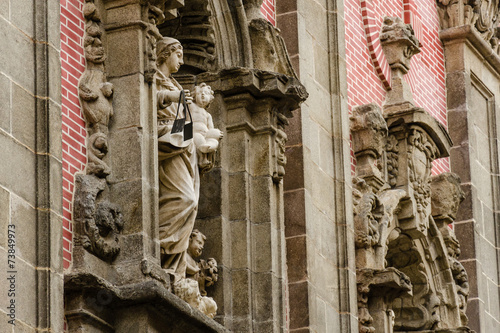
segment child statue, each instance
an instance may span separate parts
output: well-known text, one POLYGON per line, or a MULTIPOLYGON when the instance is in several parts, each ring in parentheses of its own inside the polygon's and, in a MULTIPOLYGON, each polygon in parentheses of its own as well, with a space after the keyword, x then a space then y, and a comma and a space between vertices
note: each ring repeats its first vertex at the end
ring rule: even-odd
POLYGON ((210 87, 204 83, 202 83, 195 87, 194 103, 191 106, 192 115, 193 119, 194 139, 195 144, 199 152, 207 154, 208 153, 215 152, 219 145, 219 140, 223 137, 223 133, 218 129, 214 128, 212 117, 210 113, 206 111, 206 109, 214 99, 214 93, 210 87))
POLYGON ((187 252, 187 258, 186 278, 178 281, 174 284, 174 293, 193 307, 196 308, 212 319, 215 315, 217 310, 217 305, 211 297, 207 297, 206 287, 213 285, 218 280, 217 267, 217 263, 215 259, 211 258, 206 261, 202 259, 197 262, 194 258, 201 256, 206 238, 207 237, 196 229, 194 229, 190 236, 189 246, 187 252))

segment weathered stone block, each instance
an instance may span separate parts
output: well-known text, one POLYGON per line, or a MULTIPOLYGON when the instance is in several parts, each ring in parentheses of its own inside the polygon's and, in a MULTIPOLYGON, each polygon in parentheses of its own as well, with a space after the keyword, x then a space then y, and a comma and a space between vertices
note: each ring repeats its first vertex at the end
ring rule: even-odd
MULTIPOLYGON (((280 29, 282 33, 282 36, 286 42, 287 51, 291 57, 299 52, 298 39, 296 33, 298 29, 297 16, 297 12, 292 12, 290 9, 294 7, 296 8, 296 1, 286 1, 282 6, 287 10, 282 12, 283 14, 277 16, 277 24, 280 29)), ((276 5, 279 6, 279 1, 276 5)))
MULTIPOLYGON (((327 69, 329 64, 329 55, 326 49, 318 43, 314 43, 314 69, 315 79, 326 91, 330 91, 330 73, 327 69)), ((326 114, 328 117, 328 112, 324 112, 330 109, 322 109, 322 113, 326 114)), ((327 97, 325 100, 329 100, 327 97)))
POLYGON ((225 227, 222 217, 218 216, 219 217, 215 217, 200 219, 197 218, 194 229, 197 229, 207 237, 205 241, 202 258, 205 259, 212 257, 216 259, 219 264, 221 264, 224 257, 223 252, 224 241, 223 236, 223 231, 225 227))
POLYGON ((450 110, 448 113, 448 120, 449 120, 448 124, 450 136, 455 146, 461 146, 469 140, 468 136, 469 132, 469 118, 468 120, 469 115, 466 109, 462 110, 457 109, 455 110, 450 110))
POLYGON ((288 282, 293 283, 303 281, 307 279, 308 275, 308 269, 307 260, 308 256, 307 247, 307 239, 305 235, 294 237, 286 239, 286 245, 287 257, 286 257, 288 268, 287 275, 288 273, 288 282))
POLYGON ((232 270, 232 284, 233 306, 233 315, 237 317, 241 316, 245 316, 251 314, 252 309, 250 307, 251 303, 250 302, 251 288, 250 281, 250 272, 245 269, 239 270, 232 270))
POLYGON ((24 200, 17 196, 13 195, 11 198, 11 224, 15 225, 16 243, 16 255, 35 267, 37 264, 37 247, 33 245, 37 243, 37 231, 35 227, 36 223, 36 210, 24 200))
POLYGON ((35 205, 35 198, 36 194, 33 190, 33 184, 35 184, 35 173, 34 169, 35 163, 35 157, 33 153, 26 148, 12 140, 13 139, 0 133, 0 146, 3 147, 3 153, 0 157, 4 162, 0 164, 0 184, 11 190, 11 192, 16 194, 28 201, 31 205, 35 205), (22 179, 24 181, 18 181, 22 179))
MULTIPOLYGON (((11 1, 10 11, 10 15, 11 23, 22 31, 29 36, 34 36, 34 30, 33 32, 34 25, 32 20, 26 19, 27 17, 32 18, 34 11, 34 7, 37 3, 30 0, 17 0, 15 1, 11 1)), ((43 4, 37 5, 41 7, 43 4)))
POLYGON ((228 172, 240 172, 248 170, 248 153, 249 137, 247 131, 236 131, 227 133, 227 139, 228 140, 224 139, 225 143, 221 154, 222 158, 222 164, 228 172))
POLYGON ((136 179, 134 180, 121 182, 111 185, 110 197, 110 201, 120 206, 122 210, 123 218, 125 222, 122 232, 124 235, 137 233, 143 231, 144 223, 145 223, 143 215, 143 208, 146 203, 142 201, 147 198, 144 194, 144 190, 148 190, 147 185, 141 179, 136 179))
MULTIPOLYGON (((61 62, 59 46, 55 47, 51 45, 36 44, 37 52, 44 54, 46 51, 48 54, 46 60, 49 64, 42 63, 48 68, 43 68, 46 72, 45 77, 46 83, 48 87, 48 96, 52 101, 59 105, 61 104, 61 62)), ((39 74, 39 78, 36 79, 40 81, 42 79, 39 74)), ((60 22, 57 20, 57 25, 60 22)), ((46 24, 52 24, 49 22, 46 24)))
POLYGON ((35 126, 35 117, 34 113, 35 105, 35 98, 23 89, 14 83, 12 86, 12 111, 11 115, 12 127, 12 133, 15 138, 35 151, 35 137, 36 133, 35 126))
POLYGON ((243 220, 249 217, 248 206, 249 208, 249 198, 247 197, 249 184, 249 177, 247 173, 242 172, 238 173, 234 173, 229 175, 228 183, 229 197, 228 195, 230 201, 229 206, 229 214, 228 218, 231 220, 243 220))
POLYGON ((314 311, 310 311, 310 304, 309 299, 308 284, 307 280, 302 282, 288 284, 289 290, 290 320, 290 330, 301 328, 309 326, 310 320, 310 313, 314 313, 314 311))
POLYGON ((141 19, 141 7, 139 3, 130 3, 130 4, 115 6, 110 7, 107 12, 107 23, 112 24, 120 24, 124 22, 132 22, 141 19))
POLYGON ((231 242, 231 259, 232 257, 231 266, 234 269, 243 268, 247 268, 250 266, 249 257, 249 250, 248 246, 249 238, 249 226, 247 221, 239 221, 235 222, 230 222, 231 242))
POLYGON ((447 95, 447 106, 449 110, 458 109, 465 109, 467 105, 467 99, 470 94, 470 80, 465 72, 461 71, 454 72, 448 72, 446 77, 447 95))
POLYGON ((251 138, 251 152, 248 157, 250 161, 250 171, 253 176, 267 176, 272 174, 272 163, 275 163, 271 159, 272 154, 271 151, 272 145, 271 140, 271 136, 265 134, 261 135, 258 135, 251 138))
POLYGON ((252 292, 253 320, 258 322, 265 321, 269 320, 273 318, 273 297, 269 297, 269 295, 273 295, 277 290, 273 290, 272 277, 272 273, 252 273, 252 292))
POLYGON ((451 147, 450 151, 451 171, 457 174, 460 178, 463 183, 466 183, 471 181, 470 149, 467 141, 465 144, 461 146, 451 147))
POLYGON ((253 223, 266 223, 271 222, 273 210, 273 207, 277 207, 277 205, 274 193, 273 183, 271 177, 262 176, 260 177, 251 177, 250 180, 250 218, 253 223))
POLYGON ((12 132, 11 131, 11 81, 4 75, 0 75, 0 98, 3 102, 0 105, 0 127, 8 133, 12 132))
MULTIPOLYGON (((308 15, 304 15, 302 14, 306 30, 325 48, 327 47, 328 43, 327 34, 324 33, 324 27, 328 26, 326 19, 326 11, 325 7, 318 2, 311 0, 307 0, 305 1, 301 1, 297 3, 299 13, 308 13, 308 15)), ((303 40, 299 35, 299 40, 303 40)), ((299 32, 302 30, 300 28, 299 32)))
POLYGON ((34 302, 34 296, 38 297, 39 291, 35 292, 33 286, 37 286, 37 279, 36 275, 37 273, 34 267, 25 263, 21 260, 16 260, 16 268, 17 272, 16 277, 16 288, 18 292, 16 295, 16 319, 20 320, 33 327, 37 327, 37 314, 39 313, 37 307, 38 302, 34 302), (23 292, 23 291, 33 290, 31 292, 23 292))
POLYGON ((287 147, 285 155, 287 159, 287 164, 285 168, 286 171, 283 182, 285 191, 289 191, 299 189, 304 187, 304 172, 305 174, 304 165, 303 146, 295 146, 291 147, 287 147))
POLYGON ((143 164, 143 159, 150 158, 141 153, 143 145, 144 135, 141 129, 134 128, 130 128, 110 133, 109 142, 110 150, 108 154, 111 160, 110 166, 112 170, 111 178, 113 182, 136 179, 141 177, 143 164))
POLYGON ((268 272, 272 271, 272 264, 274 260, 273 255, 276 255, 274 249, 275 244, 273 236, 273 232, 270 221, 269 223, 251 224, 252 256, 252 272, 268 272))
POLYGON ((55 47, 58 51, 60 48, 60 10, 61 4, 59 0, 47 0, 47 39, 48 43, 55 47))
POLYGON ((296 189, 298 190, 288 191, 284 193, 284 200, 285 222, 285 237, 291 237, 300 235, 304 235, 306 232, 306 225, 305 204, 304 189, 296 189))
POLYGON ((50 155, 60 161, 62 160, 62 120, 61 122, 62 115, 61 110, 61 106, 50 100, 48 105, 49 113, 49 126, 50 140, 49 151, 50 155))
POLYGON ((320 155, 319 165, 323 172, 329 176, 333 178, 334 176, 334 155, 328 152, 333 152, 333 141, 331 135, 323 130, 319 130, 319 141, 320 145, 319 150, 324 153, 320 155))
POLYGON ((477 236, 475 232, 475 222, 472 221, 470 222, 455 223, 454 227, 457 238, 461 243, 461 252, 460 259, 463 260, 472 259, 476 258, 476 251, 475 244, 477 236))
POLYGON ((113 61, 107 61, 107 70, 110 78, 139 73, 143 71, 144 55, 142 48, 134 47, 130 47, 130 45, 142 45, 143 41, 142 33, 142 29, 131 28, 131 29, 116 30, 108 32, 108 53, 113 55, 113 61), (127 43, 122 42, 127 40, 127 43))
POLYGON ((16 78, 16 82, 32 94, 34 90, 34 65, 33 67, 34 59, 33 44, 31 39, 13 26, 9 24, 7 20, 1 20, 0 25, 0 49, 5 50, 9 50, 9 56, 0 58, 0 68, 2 68, 3 73, 11 77, 16 78), (16 61, 12 61, 12 59, 16 59, 16 61))
POLYGON ((131 75, 122 77, 116 77, 109 80, 111 82, 117 95, 112 102, 115 112, 109 126, 114 130, 124 129, 130 127, 141 127, 143 120, 140 113, 142 100, 141 97, 141 90, 144 81, 142 74, 136 73, 131 75))
POLYGON ((220 216, 222 213, 222 171, 219 167, 201 176, 200 195, 197 218, 200 219, 210 217, 220 216))

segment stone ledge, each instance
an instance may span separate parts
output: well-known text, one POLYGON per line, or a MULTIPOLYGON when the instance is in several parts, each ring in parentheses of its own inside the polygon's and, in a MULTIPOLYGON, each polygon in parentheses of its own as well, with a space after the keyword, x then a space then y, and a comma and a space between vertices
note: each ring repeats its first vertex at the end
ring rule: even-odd
POLYGON ((460 41, 467 42, 478 51, 493 68, 496 72, 500 74, 500 56, 494 53, 491 47, 472 26, 468 25, 462 25, 464 26, 455 27, 440 31, 439 35, 441 40, 445 44, 451 44, 456 43, 460 41))
MULTIPOLYGON (((154 315, 161 314, 161 318, 158 318, 158 322, 168 323, 170 332, 183 332, 187 329, 192 333, 229 332, 226 328, 206 316, 193 308, 166 289, 160 282, 153 280, 146 280, 143 282, 121 286, 115 286, 104 279, 90 273, 72 273, 64 275, 64 282, 65 294, 69 295, 73 292, 93 291, 94 292, 105 291, 110 298, 109 303, 106 307, 114 310, 119 309, 138 307, 143 309, 148 305, 157 310, 154 315)), ((95 313, 90 319, 95 321, 95 313)))

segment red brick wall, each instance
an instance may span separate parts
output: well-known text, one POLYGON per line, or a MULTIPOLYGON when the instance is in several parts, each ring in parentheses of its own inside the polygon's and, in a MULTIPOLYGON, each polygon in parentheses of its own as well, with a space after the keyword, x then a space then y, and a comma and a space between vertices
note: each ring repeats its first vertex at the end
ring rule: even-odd
MULTIPOLYGON (((261 8, 261 12, 268 21, 274 25, 276 25, 276 12, 275 8, 276 0, 264 0, 262 5, 261 8)), ((287 1, 285 0, 277 0, 280 1, 287 1)))
MULTIPOLYGON (((386 91, 384 87, 390 84, 390 72, 378 41, 378 36, 382 22, 384 16, 397 16, 412 24, 416 34, 422 45, 421 52, 413 57, 411 63, 411 69, 406 78, 413 92, 416 105, 424 108, 446 126, 447 124, 445 86, 444 61, 443 48, 438 36, 439 26, 435 0, 423 0, 419 1, 411 0, 396 1, 374 0, 345 0, 346 55, 348 83, 348 101, 349 111, 354 106, 374 102, 382 106, 386 91)), ((433 172, 438 173, 449 170, 449 164, 448 159, 435 160, 433 172)), ((354 170, 354 159, 352 165, 354 170)))
POLYGON ((75 173, 84 169, 86 162, 86 150, 85 146, 86 136, 85 124, 81 113, 78 95, 78 82, 84 70, 85 62, 83 51, 84 20, 82 14, 83 0, 61 0, 61 31, 62 101, 62 144, 63 150, 62 154, 63 162, 63 246, 64 268, 68 268, 71 264, 72 248, 72 203, 74 188, 74 177, 75 173))

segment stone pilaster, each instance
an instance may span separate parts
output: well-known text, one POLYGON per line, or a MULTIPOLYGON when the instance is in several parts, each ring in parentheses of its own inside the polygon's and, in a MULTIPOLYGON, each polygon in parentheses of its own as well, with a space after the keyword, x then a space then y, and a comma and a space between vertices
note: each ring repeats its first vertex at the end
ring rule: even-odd
POLYGON ((444 46, 445 59, 448 120, 450 131, 454 144, 450 151, 450 162, 451 170, 460 176, 462 189, 465 194, 465 198, 454 223, 454 229, 458 240, 462 245, 459 260, 470 276, 469 294, 467 312, 470 327, 478 332, 488 332, 498 330, 500 317, 498 282, 500 257, 498 253, 500 239, 494 231, 499 224, 500 181, 498 177, 499 171, 499 97, 498 88, 499 84, 500 62, 498 42, 498 1, 488 1, 480 0, 473 2, 454 2, 438 1, 438 10, 441 26, 440 36, 444 46))

